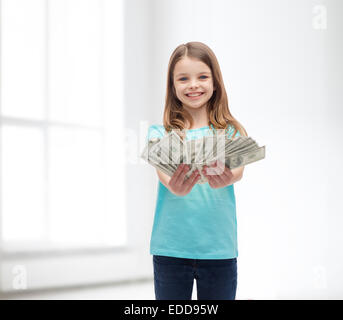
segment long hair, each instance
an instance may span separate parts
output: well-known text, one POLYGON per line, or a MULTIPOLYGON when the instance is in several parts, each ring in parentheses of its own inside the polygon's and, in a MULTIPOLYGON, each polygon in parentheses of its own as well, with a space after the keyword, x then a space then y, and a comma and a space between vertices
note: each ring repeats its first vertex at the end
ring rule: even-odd
POLYGON ((238 131, 243 136, 247 136, 247 133, 243 126, 233 117, 229 110, 227 94, 225 89, 219 64, 215 55, 209 47, 203 43, 199 42, 187 42, 189 43, 179 45, 173 52, 169 61, 167 76, 167 86, 163 121, 164 129, 168 132, 174 129, 178 132, 182 131, 181 138, 185 137, 184 131, 187 120, 192 128, 193 122, 192 117, 188 111, 182 107, 181 101, 177 98, 174 85, 173 76, 176 63, 186 57, 200 60, 210 68, 212 73, 213 85, 216 88, 213 93, 207 104, 207 114, 209 121, 208 125, 213 130, 212 126, 216 129, 225 129, 226 133, 230 125, 234 127, 233 138, 238 131))

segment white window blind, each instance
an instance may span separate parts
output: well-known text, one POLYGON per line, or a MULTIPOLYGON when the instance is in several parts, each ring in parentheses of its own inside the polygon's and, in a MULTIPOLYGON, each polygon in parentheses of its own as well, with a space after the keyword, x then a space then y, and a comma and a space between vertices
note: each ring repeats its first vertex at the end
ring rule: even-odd
POLYGON ((121 1, 91 0, 1 0, 1 27, 0 67, 1 74, 0 129, 0 219, 1 225, 0 238, 2 251, 25 251, 118 246, 126 245, 125 193, 123 129, 122 76, 122 32, 120 19, 106 19, 106 7, 111 6, 111 13, 121 9, 121 1))

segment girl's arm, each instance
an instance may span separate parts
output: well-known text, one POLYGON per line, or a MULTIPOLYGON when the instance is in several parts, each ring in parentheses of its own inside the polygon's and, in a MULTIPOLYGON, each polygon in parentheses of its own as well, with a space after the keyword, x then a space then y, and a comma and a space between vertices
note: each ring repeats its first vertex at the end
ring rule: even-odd
POLYGON ((233 184, 234 183, 242 179, 243 175, 244 167, 245 166, 237 168, 231 170, 232 173, 234 177, 233 180, 234 180, 233 184))
POLYGON ((170 177, 164 173, 157 169, 156 170, 160 180, 162 184, 174 194, 178 196, 184 196, 189 193, 200 178, 200 174, 198 170, 194 170, 187 180, 185 177, 186 173, 190 170, 189 166, 182 164, 177 168, 172 177, 170 177))
POLYGON ((206 177, 210 186, 215 189, 225 187, 233 184, 241 179, 243 175, 244 166, 230 170, 226 165, 219 160, 209 166, 204 165, 202 172, 206 177))
POLYGON ((159 178, 159 179, 163 185, 167 188, 170 180, 172 178, 163 172, 157 169, 156 170, 157 174, 159 178))
MULTIPOLYGON (((156 170, 157 174, 159 178, 159 179, 164 186, 169 189, 169 184, 171 177, 166 174, 163 172, 157 169, 156 170)), ((243 176, 244 167, 245 166, 237 168, 231 170, 231 171, 233 174, 233 182, 231 183, 234 183, 240 180, 243 176)))

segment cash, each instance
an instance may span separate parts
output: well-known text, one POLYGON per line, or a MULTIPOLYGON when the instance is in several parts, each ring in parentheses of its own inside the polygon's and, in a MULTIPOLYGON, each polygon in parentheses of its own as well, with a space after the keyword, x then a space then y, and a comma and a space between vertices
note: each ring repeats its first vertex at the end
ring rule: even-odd
POLYGON ((156 168, 160 170, 169 176, 173 175, 179 165, 183 163, 187 164, 190 168, 186 175, 186 179, 191 175, 194 170, 198 170, 201 176, 197 183, 202 184, 208 182, 207 178, 202 174, 202 167, 205 165, 209 166, 218 160, 225 164, 229 169, 234 169, 257 161, 265 158, 265 146, 259 147, 255 140, 250 137, 242 136, 230 138, 223 134, 216 134, 200 138, 183 141, 177 133, 173 130, 162 138, 153 138, 148 141, 141 154, 141 158, 156 168))

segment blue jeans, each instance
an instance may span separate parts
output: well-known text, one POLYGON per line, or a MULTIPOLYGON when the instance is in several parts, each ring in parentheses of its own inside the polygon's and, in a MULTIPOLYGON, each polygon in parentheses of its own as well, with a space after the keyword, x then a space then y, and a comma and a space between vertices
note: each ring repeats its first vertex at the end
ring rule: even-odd
POLYGON ((193 284, 194 279, 196 279, 197 291, 197 300, 234 300, 236 295, 237 281, 237 259, 192 259, 180 258, 156 255, 153 255, 154 279, 154 287, 156 300, 191 300, 192 296, 193 284))

